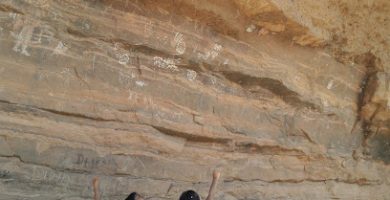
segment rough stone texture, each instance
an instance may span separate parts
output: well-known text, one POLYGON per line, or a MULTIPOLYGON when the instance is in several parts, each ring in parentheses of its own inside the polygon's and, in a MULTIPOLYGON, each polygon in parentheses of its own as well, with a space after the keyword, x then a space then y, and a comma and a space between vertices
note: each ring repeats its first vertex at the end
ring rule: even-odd
MULTIPOLYGON (((0 199, 55 199, 72 200, 91 199, 93 194, 91 186, 92 178, 99 175, 101 182, 102 199, 123 199, 130 192, 136 190, 152 199, 177 199, 182 190, 194 188, 205 198, 209 184, 211 172, 216 167, 222 170, 222 179, 218 187, 217 199, 388 199, 390 195, 390 136, 388 116, 389 98, 389 75, 375 66, 336 61, 330 49, 304 47, 292 44, 273 32, 284 31, 283 24, 275 25, 262 21, 251 27, 254 18, 245 14, 245 4, 227 1, 184 1, 66 0, 2 0, 0 7, 0 199)), ((322 46, 323 40, 292 19, 288 19, 283 12, 275 12, 276 19, 286 18, 287 25, 296 28, 294 33, 312 34, 313 46, 322 46)), ((275 1, 263 7, 285 9, 275 1)))

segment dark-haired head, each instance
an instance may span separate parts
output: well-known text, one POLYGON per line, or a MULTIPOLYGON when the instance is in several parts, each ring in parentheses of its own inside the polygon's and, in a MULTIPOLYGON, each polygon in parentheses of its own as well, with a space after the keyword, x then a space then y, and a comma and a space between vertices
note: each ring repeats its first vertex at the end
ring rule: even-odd
POLYGON ((143 199, 142 196, 141 196, 137 193, 136 192, 132 192, 125 200, 142 200, 143 199))
POLYGON ((180 197, 180 200, 200 200, 200 199, 199 195, 194 191, 192 190, 188 190, 184 192, 183 192, 180 197))

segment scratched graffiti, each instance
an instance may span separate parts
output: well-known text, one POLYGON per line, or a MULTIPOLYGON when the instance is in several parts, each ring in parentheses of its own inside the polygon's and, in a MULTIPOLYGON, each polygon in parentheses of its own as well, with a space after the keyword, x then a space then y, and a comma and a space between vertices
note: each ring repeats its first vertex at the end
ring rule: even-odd
POLYGON ((94 170, 92 169, 111 168, 115 169, 117 165, 116 161, 111 157, 105 158, 107 157, 93 157, 87 156, 83 154, 79 153, 76 158, 74 163, 76 166, 84 168, 94 170))
POLYGON ((31 178, 32 181, 37 181, 53 184, 62 186, 67 189, 71 182, 71 179, 69 175, 63 172, 58 172, 56 171, 43 168, 34 167, 32 171, 31 178))

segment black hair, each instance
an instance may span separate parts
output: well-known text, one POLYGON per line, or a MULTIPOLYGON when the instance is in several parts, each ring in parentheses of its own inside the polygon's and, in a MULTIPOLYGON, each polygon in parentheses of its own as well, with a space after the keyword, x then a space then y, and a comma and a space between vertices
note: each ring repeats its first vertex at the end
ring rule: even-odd
POLYGON ((136 200, 136 197, 139 196, 136 192, 132 192, 125 200, 136 200))
POLYGON ((192 190, 188 190, 184 192, 183 192, 180 197, 180 200, 200 200, 200 199, 199 195, 194 191, 192 190))

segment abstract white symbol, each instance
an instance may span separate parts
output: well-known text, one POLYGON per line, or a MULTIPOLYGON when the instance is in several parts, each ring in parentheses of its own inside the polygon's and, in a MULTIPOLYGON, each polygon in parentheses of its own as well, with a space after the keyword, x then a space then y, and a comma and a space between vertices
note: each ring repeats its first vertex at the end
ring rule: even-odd
POLYGON ((329 107, 329 103, 326 99, 322 99, 322 100, 324 107, 329 107))
POLYGON ((211 59, 215 59, 220 53, 221 49, 222 51, 222 46, 218 44, 215 44, 210 54, 211 54, 211 59))
POLYGON ((143 81, 139 81, 139 80, 135 82, 137 86, 142 87, 146 86, 147 84, 143 81))
POLYGON ((246 28, 246 32, 250 33, 254 31, 255 31, 256 27, 256 26, 252 24, 250 25, 246 28))
POLYGON ((69 86, 71 77, 72 75, 70 68, 65 68, 60 72, 61 76, 61 77, 64 81, 64 85, 69 86))
POLYGON ((92 61, 92 71, 95 71, 95 66, 96 56, 94 53, 92 61))
POLYGON ((68 48, 65 44, 64 42, 60 41, 57 45, 55 49, 54 50, 53 54, 61 54, 65 53, 68 49, 68 48))
POLYGON ((193 81, 195 80, 197 76, 197 72, 193 70, 187 70, 187 74, 186 75, 188 80, 193 81))
POLYGON ((153 32, 153 25, 152 21, 149 21, 149 22, 145 24, 144 31, 145 36, 148 38, 152 36, 153 32))
POLYGON ((119 61, 118 59, 119 64, 124 65, 128 64, 130 60, 130 58, 128 54, 119 54, 119 61))
POLYGON ((204 54, 202 53, 198 53, 198 59, 200 59, 207 60, 210 56, 212 61, 214 59, 220 54, 220 53, 222 49, 222 46, 218 44, 214 44, 213 48, 211 49, 213 50, 208 51, 204 54))
POLYGON ((86 22, 85 21, 83 28, 85 30, 89 30, 90 29, 90 25, 86 22))
POLYGON ((165 47, 165 46, 169 44, 169 40, 168 36, 164 36, 164 37, 158 39, 161 41, 161 46, 165 47))
POLYGON ((160 68, 173 70, 174 71, 178 71, 178 67, 177 67, 174 59, 169 58, 165 58, 165 59, 161 57, 155 56, 154 59, 154 65, 160 68))
POLYGON ((30 56, 30 54, 27 50, 29 44, 41 44, 43 39, 44 40, 48 43, 51 41, 54 36, 54 34, 50 29, 50 27, 45 25, 41 26, 36 26, 36 22, 31 25, 27 25, 23 27, 19 34, 14 34, 16 33, 11 32, 11 34, 16 40, 13 50, 16 52, 20 52, 21 54, 26 56, 30 56))
POLYGON ((36 44, 42 44, 42 40, 47 41, 45 42, 50 43, 52 39, 54 36, 54 34, 50 27, 46 25, 44 25, 42 26, 34 27, 33 32, 32 38, 31 39, 31 43, 36 44))
POLYGON ((332 89, 332 88, 334 84, 334 80, 330 80, 332 81, 329 81, 327 85, 327 89, 330 89, 328 90, 332 89))
POLYGON ((114 44, 114 50, 119 50, 121 45, 121 44, 117 42, 115 43, 114 44))
POLYGON ((61 14, 57 12, 50 12, 50 15, 54 17, 51 17, 54 19, 52 20, 57 20, 63 18, 61 14))
POLYGON ((210 54, 210 52, 206 52, 205 54, 199 52, 198 55, 198 59, 205 60, 207 60, 209 58, 210 54))
POLYGON ((13 50, 16 52, 20 52, 22 55, 29 56, 31 55, 27 52, 27 48, 30 41, 32 37, 33 31, 34 28, 31 26, 24 26, 19 34, 15 35, 16 34, 13 34, 14 38, 15 36, 16 42, 13 48, 13 50))
POLYGON ((133 93, 130 89, 129 91, 129 95, 127 99, 130 101, 133 100, 134 97, 137 97, 137 94, 133 93))
POLYGON ((0 21, 9 19, 9 15, 2 13, 0 13, 0 21))
POLYGON ((49 76, 49 74, 43 71, 38 71, 38 80, 44 80, 44 79, 48 80, 49 76))
POLYGON ((16 13, 9 13, 9 17, 13 19, 14 20, 15 20, 18 14, 16 13))
POLYGON ((222 64, 224 65, 228 65, 229 63, 229 59, 225 59, 224 63, 222 64))
POLYGON ((387 96, 387 107, 389 111, 390 109, 390 82, 389 82, 388 86, 387 89, 388 87, 387 96))
POLYGON ((215 85, 217 81, 215 77, 213 76, 212 75, 211 80, 212 84, 215 85))
POLYGON ((119 72, 119 81, 122 85, 126 86, 126 87, 130 85, 132 79, 136 78, 135 77, 134 73, 131 73, 131 75, 128 75, 122 72, 119 72))
POLYGON ((47 8, 49 5, 48 1, 50 0, 26 0, 27 2, 34 5, 35 6, 42 8, 47 8))

